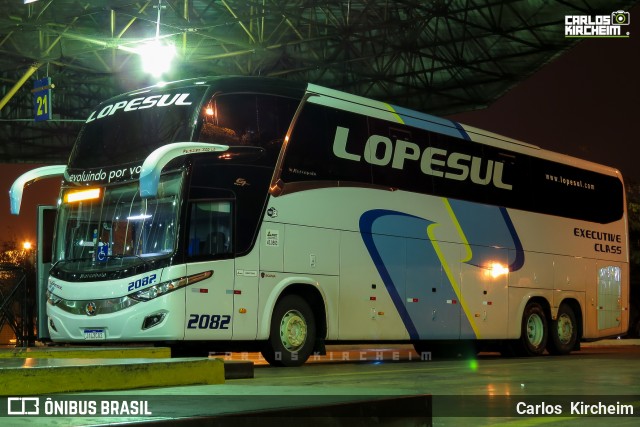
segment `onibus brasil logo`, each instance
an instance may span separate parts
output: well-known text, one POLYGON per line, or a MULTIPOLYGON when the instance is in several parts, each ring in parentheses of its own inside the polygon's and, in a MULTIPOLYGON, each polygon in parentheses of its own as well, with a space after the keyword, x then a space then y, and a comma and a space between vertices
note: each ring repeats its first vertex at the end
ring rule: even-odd
POLYGON ((631 35, 628 30, 630 22, 630 13, 622 10, 618 10, 608 15, 598 15, 594 16, 582 15, 565 15, 565 38, 627 38, 631 35))

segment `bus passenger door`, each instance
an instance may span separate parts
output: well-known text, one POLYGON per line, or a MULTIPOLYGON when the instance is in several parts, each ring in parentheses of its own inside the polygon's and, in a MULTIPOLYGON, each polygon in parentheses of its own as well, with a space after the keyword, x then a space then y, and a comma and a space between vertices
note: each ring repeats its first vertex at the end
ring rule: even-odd
POLYGON ((232 215, 233 211, 233 204, 231 200, 215 200, 190 201, 187 243, 187 275, 194 280, 203 279, 186 287, 185 340, 231 340, 233 328, 233 309, 235 266, 233 255, 232 215))

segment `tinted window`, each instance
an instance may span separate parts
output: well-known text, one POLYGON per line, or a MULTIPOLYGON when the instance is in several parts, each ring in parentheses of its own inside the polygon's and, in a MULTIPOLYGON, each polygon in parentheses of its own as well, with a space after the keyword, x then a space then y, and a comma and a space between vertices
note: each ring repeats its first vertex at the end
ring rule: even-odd
POLYGON ((596 222, 605 223, 621 219, 624 211, 622 183, 618 178, 447 135, 312 104, 306 104, 298 120, 287 148, 281 177, 284 182, 315 181, 334 181, 330 185, 336 185, 335 181, 347 181, 393 187, 404 190, 596 222))
POLYGON ((230 201, 213 201, 200 201, 191 203, 190 210, 190 220, 187 255, 191 258, 210 257, 219 257, 232 254, 233 250, 232 245, 232 205, 230 201))
POLYGON ((181 88, 163 92, 148 92, 123 95, 105 102, 92 112, 87 122, 80 132, 69 160, 69 168, 74 169, 85 169, 109 166, 119 164, 124 165, 143 161, 155 148, 173 142, 190 140, 193 113, 200 103, 204 88, 181 88))
POLYGON ((558 163, 535 158, 531 158, 531 167, 530 186, 532 191, 537 196, 539 204, 530 206, 530 210, 536 210, 555 215, 588 220, 601 223, 605 223, 620 219, 624 211, 622 182, 616 177, 604 175, 558 163))
POLYGON ((260 147, 264 149, 270 164, 275 165, 281 146, 298 104, 299 100, 279 96, 252 94, 227 94, 215 96, 204 105, 201 115, 202 120, 200 130, 195 140, 232 146, 247 146, 260 147))
POLYGON ((236 255, 241 255, 249 251, 255 241, 258 227, 264 213, 265 205, 268 196, 269 184, 273 171, 273 167, 255 166, 240 164, 203 157, 194 161, 192 171, 189 196, 190 200, 199 199, 231 199, 235 201, 234 209, 236 227, 235 244, 236 255))
POLYGON ((422 173, 420 158, 425 149, 429 148, 429 134, 425 131, 404 126, 400 124, 379 120, 369 119, 369 124, 372 134, 380 136, 370 140, 368 154, 371 160, 375 163, 372 167, 373 173, 373 184, 424 193, 431 193, 433 189, 431 176, 422 173))
POLYGON ((367 120, 365 116, 359 115, 311 104, 306 104, 296 123, 295 127, 288 145, 281 177, 285 182, 310 181, 320 180, 362 182, 371 183, 371 168, 368 163, 353 161, 339 157, 334 154, 334 145, 342 147, 346 154, 341 155, 362 156, 369 133, 367 120))

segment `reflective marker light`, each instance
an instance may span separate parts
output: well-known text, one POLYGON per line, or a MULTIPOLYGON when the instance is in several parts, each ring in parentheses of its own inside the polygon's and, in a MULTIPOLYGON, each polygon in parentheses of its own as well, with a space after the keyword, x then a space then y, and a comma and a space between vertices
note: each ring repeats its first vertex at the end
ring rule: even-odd
POLYGON ((94 200, 100 198, 100 188, 92 188, 94 189, 74 190, 65 193, 64 198, 65 203, 71 203, 88 200, 94 200))

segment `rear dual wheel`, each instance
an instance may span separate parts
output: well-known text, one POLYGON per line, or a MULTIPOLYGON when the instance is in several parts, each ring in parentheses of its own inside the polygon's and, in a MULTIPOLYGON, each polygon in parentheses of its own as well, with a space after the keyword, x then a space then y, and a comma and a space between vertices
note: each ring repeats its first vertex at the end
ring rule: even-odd
POLYGON ((515 342, 511 342, 506 351, 508 355, 529 356, 537 356, 543 354, 545 347, 551 355, 562 355, 570 353, 575 347, 578 339, 578 327, 575 314, 571 306, 565 303, 560 305, 556 318, 549 322, 543 308, 539 303, 531 302, 525 308, 522 320, 521 331, 521 338, 515 342))
POLYGON ((548 326, 547 317, 542 306, 536 302, 530 302, 524 309, 521 325, 521 334, 520 339, 507 342, 502 351, 503 355, 510 356, 537 356, 542 355, 547 345, 548 335, 548 326))
POLYGON ((559 308, 556 319, 552 321, 549 333, 550 337, 547 348, 550 354, 557 355, 562 355, 570 353, 575 347, 578 337, 578 330, 575 315, 572 308, 567 304, 562 303, 559 308))

